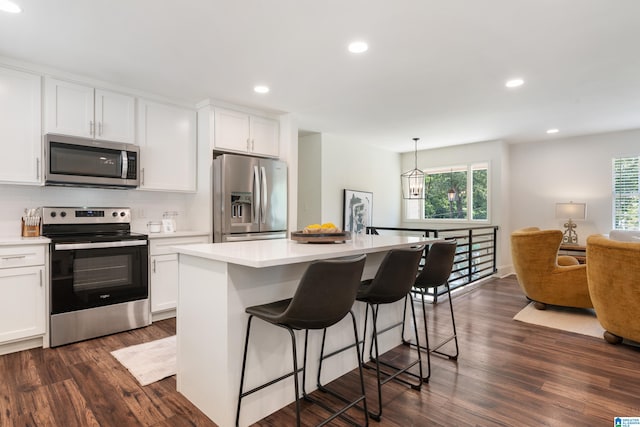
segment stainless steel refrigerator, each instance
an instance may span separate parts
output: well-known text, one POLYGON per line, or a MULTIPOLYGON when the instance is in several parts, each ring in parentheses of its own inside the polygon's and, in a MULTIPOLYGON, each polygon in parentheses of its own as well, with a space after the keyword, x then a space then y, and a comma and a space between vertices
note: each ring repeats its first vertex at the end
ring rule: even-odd
POLYGON ((213 162, 213 242, 286 238, 287 220, 287 165, 283 161, 225 154, 215 158, 213 162))

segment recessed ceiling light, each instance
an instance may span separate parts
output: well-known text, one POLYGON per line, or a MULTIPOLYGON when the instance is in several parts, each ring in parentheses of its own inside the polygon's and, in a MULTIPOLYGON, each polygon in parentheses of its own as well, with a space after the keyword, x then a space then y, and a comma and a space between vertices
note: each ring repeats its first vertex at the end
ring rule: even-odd
POLYGON ((257 93, 264 94, 269 92, 269 87, 262 85, 258 85, 254 87, 254 91, 257 93))
POLYGON ((0 11, 2 11, 10 13, 18 13, 22 12, 22 9, 15 3, 11 1, 7 0, 0 0, 0 11))
POLYGON ((560 131, 556 128, 551 128, 546 131, 547 134, 554 134, 559 132, 560 131))
POLYGON ((362 53, 368 50, 368 45, 366 42, 360 41, 356 41, 349 44, 348 49, 351 53, 362 53))
POLYGON ((507 81, 505 85, 505 86, 509 88, 513 88, 521 86, 524 84, 524 80, 520 78, 515 78, 517 79, 512 79, 507 81))

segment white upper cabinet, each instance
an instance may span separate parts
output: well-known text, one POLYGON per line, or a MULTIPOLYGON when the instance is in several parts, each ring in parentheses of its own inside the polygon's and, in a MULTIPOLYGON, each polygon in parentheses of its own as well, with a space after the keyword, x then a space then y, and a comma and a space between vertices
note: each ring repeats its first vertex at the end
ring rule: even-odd
POLYGON ((267 118, 255 116, 250 116, 250 130, 252 145, 252 152, 259 154, 277 157, 279 154, 279 123, 275 120, 267 118))
POLYGON ((41 84, 41 76, 29 73, 0 67, 0 148, 2 152, 0 159, 0 182, 35 184, 41 183, 41 84))
POLYGON ((97 89, 95 91, 95 126, 94 133, 96 139, 134 143, 135 141, 135 98, 131 96, 97 89))
POLYGON ((135 97, 123 94, 97 89, 74 83, 46 77, 45 86, 45 125, 46 133, 53 133, 135 144, 135 97))
POLYGON ((137 136, 140 147, 140 170, 141 178, 140 189, 151 190, 180 191, 196 191, 196 151, 197 147, 196 130, 196 112, 191 109, 140 99, 138 99, 138 131, 137 136))
POLYGON ((271 157, 278 157, 279 153, 279 125, 278 121, 273 119, 220 108, 215 108, 214 117, 214 149, 222 151, 227 151, 252 154, 271 157))

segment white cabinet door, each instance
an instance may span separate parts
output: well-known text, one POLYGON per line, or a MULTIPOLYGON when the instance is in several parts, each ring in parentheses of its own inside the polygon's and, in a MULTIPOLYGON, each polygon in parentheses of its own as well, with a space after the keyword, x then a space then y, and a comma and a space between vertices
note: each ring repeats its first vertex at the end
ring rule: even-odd
POLYGON ((45 102, 46 107, 45 120, 46 133, 53 133, 93 138, 94 132, 94 90, 93 88, 69 82, 48 78, 45 82, 46 93, 45 102))
POLYGON ((250 121, 251 151, 256 154, 265 155, 273 157, 278 157, 279 153, 279 123, 275 120, 263 117, 251 116, 250 121))
POLYGON ((45 334, 45 315, 46 311, 45 304, 44 265, 34 267, 0 269, 0 343, 45 334))
POLYGON ((135 143, 135 98, 132 96, 96 89, 95 94, 95 139, 128 143, 135 143))
POLYGON ((51 78, 47 78, 45 83, 46 89, 45 106, 46 104, 45 125, 46 133, 53 133, 128 143, 135 143, 135 97, 127 95, 94 88, 66 81, 51 78))
POLYGON ((151 302, 151 312, 156 313, 176 308, 178 295, 178 254, 174 254, 151 256, 150 290, 151 302))
POLYGON ((196 191, 196 111, 186 108, 144 100, 138 100, 138 144, 140 145, 141 179, 140 189, 151 190, 176 191, 196 191))
POLYGON ((249 114, 229 110, 216 108, 214 115, 214 147, 219 150, 241 152, 246 153, 250 151, 249 114))
POLYGON ((279 153, 279 125, 278 121, 270 118, 255 116, 249 114, 226 109, 216 108, 214 115, 214 148, 218 150, 245 153, 273 157, 278 157, 279 153))
POLYGON ((0 139, 0 150, 2 154, 0 158, 0 182, 41 184, 41 77, 33 74, 0 67, 0 139))

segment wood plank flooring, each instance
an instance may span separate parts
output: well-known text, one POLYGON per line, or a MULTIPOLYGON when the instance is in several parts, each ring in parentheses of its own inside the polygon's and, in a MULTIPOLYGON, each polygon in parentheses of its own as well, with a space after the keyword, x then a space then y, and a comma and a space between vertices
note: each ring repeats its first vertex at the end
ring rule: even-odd
MULTIPOLYGON (((513 277, 494 279, 475 290, 453 298, 460 342, 460 356, 457 362, 433 356, 431 381, 418 391, 392 381, 383 387, 383 416, 381 422, 371 422, 371 426, 611 426, 615 416, 640 416, 640 349, 627 345, 613 346, 600 339, 517 322, 511 318, 528 303, 513 277)), ((214 426, 212 422, 175 390, 176 383, 173 377, 143 387, 108 353, 119 348, 166 337, 175 333, 175 319, 155 323, 149 327, 53 349, 37 349, 0 356, 0 426, 214 426)), ((428 307, 431 333, 444 332, 449 325, 448 306, 444 299, 442 304, 428 307)), ((259 422, 258 426, 287 426, 296 424, 294 409, 291 405, 259 422)), ((303 402, 304 425, 314 425, 326 415, 316 406, 303 402)), ((347 393, 356 389, 358 376, 352 373, 332 384, 347 393)), ((365 372, 370 404, 375 405, 374 370, 365 372)), ((400 346, 387 356, 401 359, 412 355, 406 347, 400 346)), ((362 419, 359 411, 353 410, 353 418, 362 419)), ((338 419, 333 425, 347 425, 338 419)))

